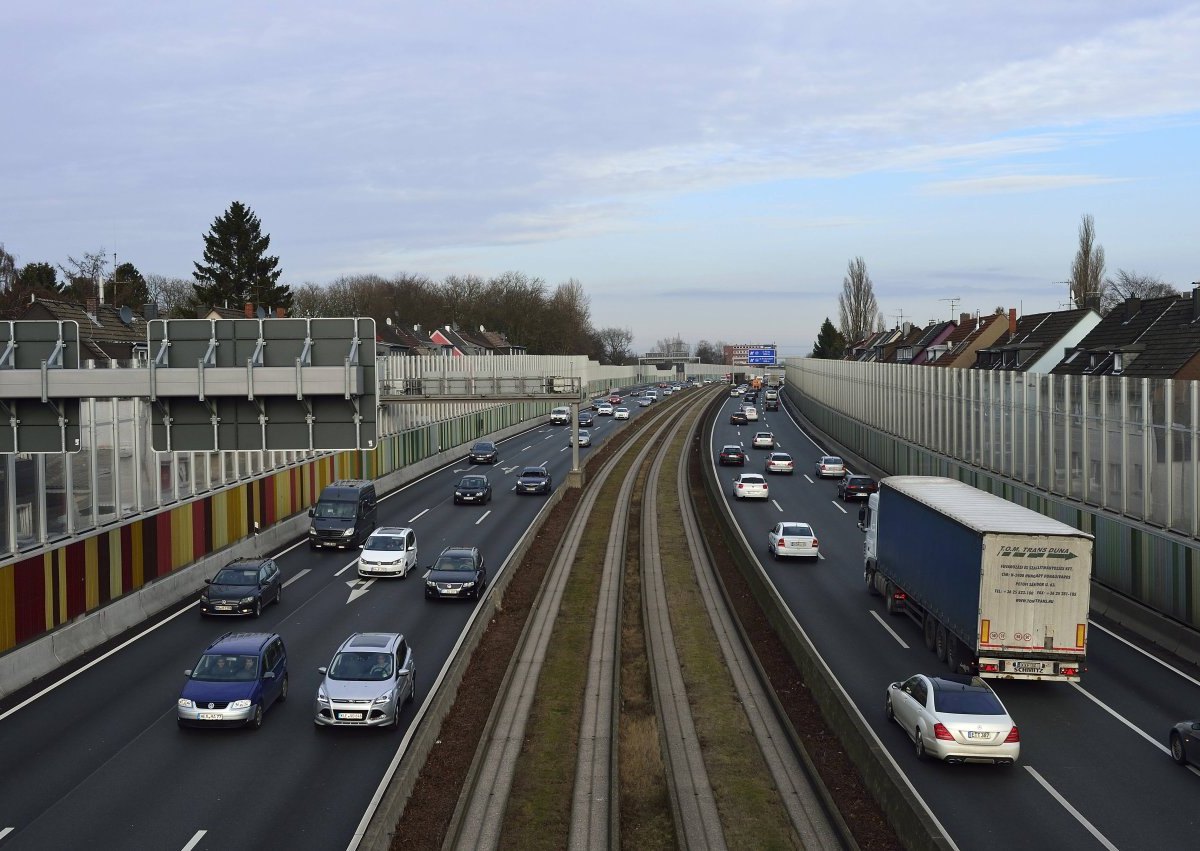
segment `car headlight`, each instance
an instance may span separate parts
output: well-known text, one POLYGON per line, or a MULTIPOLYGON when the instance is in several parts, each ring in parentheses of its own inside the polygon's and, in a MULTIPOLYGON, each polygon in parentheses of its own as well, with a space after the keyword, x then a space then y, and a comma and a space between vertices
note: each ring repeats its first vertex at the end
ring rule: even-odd
POLYGON ((229 708, 232 710, 237 710, 249 708, 252 704, 252 701, 248 699, 240 699, 230 703, 229 708))
POLYGON ((463 587, 472 587, 476 584, 475 581, 468 581, 462 583, 463 587))
POLYGON ((342 534, 343 537, 351 537, 354 533, 354 528, 352 527, 345 530, 342 534))
POLYGON ((463 497, 463 492, 461 491, 455 491, 455 496, 461 497, 462 495, 463 497))
POLYGON ((200 601, 203 603, 209 603, 210 599, 207 592, 202 592, 200 596, 200 601))
POLYGON ((324 705, 328 705, 329 701, 328 697, 324 691, 323 687, 319 687, 316 699, 318 703, 324 705))
POLYGON ((390 702, 392 693, 388 692, 377 697, 373 702, 375 704, 385 704, 390 702))
POLYGON ((437 584, 435 580, 430 579, 426 579, 425 583, 427 587, 436 587, 437 584))
POLYGON ((311 536, 316 536, 317 534, 316 530, 312 528, 311 527, 307 533, 311 536))
POLYGON ((194 709, 195 707, 194 702, 190 699, 183 698, 179 698, 177 701, 178 708, 185 709, 194 709))
POLYGON ((240 599, 239 604, 249 604, 255 601, 255 596, 248 596, 240 599))

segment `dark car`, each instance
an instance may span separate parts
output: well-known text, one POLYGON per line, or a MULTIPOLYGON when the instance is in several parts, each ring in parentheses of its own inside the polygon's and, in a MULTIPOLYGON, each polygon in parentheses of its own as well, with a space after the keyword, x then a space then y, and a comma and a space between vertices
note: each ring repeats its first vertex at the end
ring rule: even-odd
POLYGON ((838 482, 837 496, 844 501, 848 501, 852 499, 867 499, 871 494, 876 492, 878 488, 877 482, 869 476, 853 475, 848 474, 838 482))
POLYGON ((764 403, 764 410, 779 410, 780 406, 778 399, 767 399, 764 403))
POLYGON ((1169 737, 1170 753, 1175 762, 1181 765, 1191 764, 1200 766, 1200 721, 1196 720, 1178 722, 1172 729, 1169 737))
POLYGON ((758 393, 755 391, 750 391, 743 396, 743 401, 748 404, 753 404, 757 403, 758 399, 758 393))
POLYGON ((377 510, 377 497, 374 483, 368 480, 340 480, 331 483, 323 489, 317 502, 308 512, 310 518, 309 543, 311 549, 329 548, 346 549, 356 547, 367 538, 376 526, 377 510))
POLYGON ((746 462, 746 457, 745 453, 741 447, 737 445, 724 445, 720 451, 719 456, 719 465, 733 465, 744 466, 746 462))
POLYGON ((473 599, 479 599, 486 587, 486 571, 482 555, 477 547, 451 547, 445 549, 431 567, 425 578, 425 595, 426 599, 469 597, 473 599))
POLYGON ((498 451, 495 443, 486 441, 482 441, 474 444, 471 448, 469 455, 469 462, 479 464, 495 464, 498 458, 498 451))
POLYGON ((590 427, 594 425, 594 415, 591 411, 581 410, 578 416, 578 425, 581 427, 590 427))
POLYGON ((739 425, 745 425, 748 423, 748 419, 743 409, 737 409, 730 416, 730 424, 739 425))
POLYGON ((526 467, 519 473, 514 489, 516 493, 536 493, 549 494, 552 489, 552 479, 545 467, 526 467))
POLYGON ((206 580, 207 586, 200 594, 200 611, 202 615, 237 615, 252 614, 257 618, 267 604, 281 602, 282 575, 273 559, 237 559, 224 567, 213 578, 206 580))
POLYGON ((227 633, 208 646, 194 666, 184 672, 187 679, 177 701, 177 721, 180 727, 260 727, 265 712, 275 701, 284 702, 288 693, 287 653, 280 636, 274 633, 227 633))
POLYGON ((470 503, 483 504, 490 502, 492 498, 492 488, 487 477, 482 475, 468 475, 463 477, 455 487, 454 498, 454 505, 470 503))

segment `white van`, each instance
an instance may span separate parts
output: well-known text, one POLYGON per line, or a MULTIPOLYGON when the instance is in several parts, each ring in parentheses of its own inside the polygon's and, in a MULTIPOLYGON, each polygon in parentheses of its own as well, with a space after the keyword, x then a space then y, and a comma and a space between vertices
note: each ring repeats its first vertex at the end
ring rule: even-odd
POLYGON ((409 571, 416 567, 418 551, 416 535, 410 527, 379 527, 374 530, 362 547, 357 569, 358 575, 364 578, 371 578, 383 576, 393 576, 406 577, 409 571))
POLYGON ((571 423, 571 409, 567 406, 561 406, 553 409, 550 414, 550 420, 551 424, 560 424, 565 425, 571 423))
POLYGON ((652 400, 657 400, 659 397, 658 391, 653 389, 648 389, 643 392, 643 397, 648 398, 652 400))

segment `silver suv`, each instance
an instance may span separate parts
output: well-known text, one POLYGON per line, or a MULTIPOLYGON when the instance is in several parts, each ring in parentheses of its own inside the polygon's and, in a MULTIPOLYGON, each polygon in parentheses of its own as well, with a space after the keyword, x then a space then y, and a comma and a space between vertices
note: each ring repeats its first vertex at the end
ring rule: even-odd
POLYGON ((403 635, 396 633, 354 633, 341 644, 328 666, 317 668, 324 677, 318 689, 315 702, 315 725, 320 726, 399 727, 401 704, 412 701, 415 695, 416 668, 414 655, 403 635))

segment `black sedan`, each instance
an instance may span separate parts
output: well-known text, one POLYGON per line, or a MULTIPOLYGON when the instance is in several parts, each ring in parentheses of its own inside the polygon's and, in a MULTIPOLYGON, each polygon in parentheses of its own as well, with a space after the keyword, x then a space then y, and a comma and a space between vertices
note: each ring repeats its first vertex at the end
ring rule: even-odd
POLYGON ((549 494, 552 490, 552 478, 545 467, 527 467, 522 470, 517 479, 514 489, 516 493, 532 493, 549 494))
POLYGON ((486 441, 482 441, 474 444, 471 448, 469 456, 469 462, 477 464, 494 464, 498 459, 498 451, 495 443, 486 441))
POLYGON ((723 445, 719 455, 719 465, 733 465, 744 466, 746 462, 746 456, 744 451, 739 445, 723 445))
POLYGON ((490 502, 492 498, 492 488, 487 477, 480 475, 468 475, 463 477, 455 487, 454 498, 454 504, 484 504, 490 502))
POLYGON ((748 418, 743 410, 739 409, 734 411, 730 416, 730 424, 737 425, 746 425, 748 422, 748 418))
POLYGON ((226 565, 212 579, 206 580, 206 586, 200 596, 200 614, 205 615, 234 615, 251 614, 258 618, 266 604, 281 602, 282 576, 274 560, 269 558, 235 560, 226 565))
POLYGON ((1200 765, 1200 721, 1193 720, 1180 722, 1173 727, 1169 736, 1170 753, 1175 762, 1181 765, 1193 764, 1200 765))
POLYGON ((578 425, 581 427, 590 427, 594 425, 594 416, 591 411, 581 410, 578 416, 578 425))

